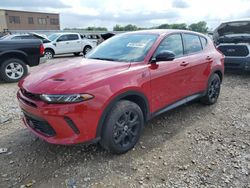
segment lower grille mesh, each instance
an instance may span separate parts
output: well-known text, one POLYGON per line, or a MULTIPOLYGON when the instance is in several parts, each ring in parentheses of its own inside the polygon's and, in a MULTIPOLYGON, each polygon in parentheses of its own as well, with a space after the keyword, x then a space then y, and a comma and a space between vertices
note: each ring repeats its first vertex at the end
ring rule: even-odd
POLYGON ((32 114, 32 116, 24 112, 24 114, 27 124, 33 129, 45 135, 50 137, 55 136, 56 133, 55 133, 54 129, 50 126, 48 122, 45 121, 35 117, 32 114))

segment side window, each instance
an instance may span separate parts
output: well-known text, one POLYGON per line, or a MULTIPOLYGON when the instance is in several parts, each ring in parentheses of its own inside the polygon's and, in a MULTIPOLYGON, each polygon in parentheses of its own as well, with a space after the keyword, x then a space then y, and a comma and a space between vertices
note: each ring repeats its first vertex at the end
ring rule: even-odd
POLYGON ((162 51, 166 50, 174 52, 176 57, 184 56, 183 55, 183 48, 182 39, 180 34, 175 34, 171 35, 166 38, 162 41, 158 47, 156 52, 155 55, 155 56, 161 52, 162 51))
POLYGON ((22 36, 22 39, 36 39, 38 38, 28 35, 24 36, 22 36))
POLYGON ((78 40, 79 39, 78 35, 74 34, 69 34, 68 36, 68 40, 78 40))
POLYGON ((185 47, 184 48, 185 54, 189 54, 201 51, 202 49, 201 42, 199 38, 199 36, 191 34, 183 34, 184 44, 186 45, 184 45, 185 47))
POLYGON ((68 35, 63 35, 59 37, 58 40, 61 41, 68 41, 68 35))
POLYGON ((10 39, 12 40, 18 40, 22 39, 22 36, 16 36, 12 38, 10 39))
POLYGON ((200 37, 200 38, 202 45, 203 50, 206 46, 207 44, 207 39, 203 37, 200 37))

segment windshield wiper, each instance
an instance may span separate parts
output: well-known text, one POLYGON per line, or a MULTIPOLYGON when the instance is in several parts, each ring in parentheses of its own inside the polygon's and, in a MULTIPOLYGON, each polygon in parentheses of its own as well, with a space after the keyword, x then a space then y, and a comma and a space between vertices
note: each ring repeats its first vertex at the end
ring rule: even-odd
POLYGON ((97 58, 93 57, 95 58, 88 58, 91 59, 103 60, 110 61, 118 61, 116 59, 108 58, 99 58, 95 57, 97 58))

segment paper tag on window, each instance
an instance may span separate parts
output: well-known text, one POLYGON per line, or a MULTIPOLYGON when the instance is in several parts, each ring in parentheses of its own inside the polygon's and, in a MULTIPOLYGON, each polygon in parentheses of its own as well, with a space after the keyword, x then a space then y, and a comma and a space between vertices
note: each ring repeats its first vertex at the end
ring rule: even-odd
POLYGON ((128 42, 127 47, 136 48, 144 48, 146 44, 144 43, 129 43, 128 42))

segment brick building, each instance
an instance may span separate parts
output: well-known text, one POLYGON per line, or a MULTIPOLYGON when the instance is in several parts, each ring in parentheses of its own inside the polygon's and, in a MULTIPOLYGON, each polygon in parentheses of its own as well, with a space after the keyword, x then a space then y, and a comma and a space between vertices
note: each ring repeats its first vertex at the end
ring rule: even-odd
POLYGON ((24 11, 10 10, 0 9, 0 32, 8 31, 29 30, 60 30, 60 21, 59 14, 53 13, 33 12, 28 11, 24 11))

